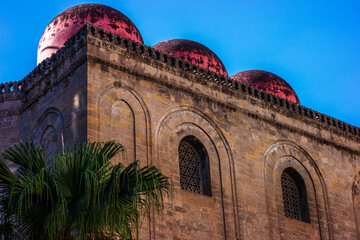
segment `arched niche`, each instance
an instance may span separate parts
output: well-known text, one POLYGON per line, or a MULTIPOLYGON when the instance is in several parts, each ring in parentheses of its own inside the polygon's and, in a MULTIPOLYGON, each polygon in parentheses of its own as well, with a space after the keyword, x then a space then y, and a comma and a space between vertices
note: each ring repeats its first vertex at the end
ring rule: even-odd
MULTIPOLYGON (((229 239, 238 239, 240 234, 239 227, 238 211, 236 203, 235 182, 233 163, 233 159, 228 142, 221 131, 211 119, 201 111, 195 108, 187 106, 181 106, 167 112, 160 120, 155 130, 155 150, 154 165, 159 166, 167 176, 169 176, 174 186, 174 195, 169 210, 172 214, 176 214, 177 211, 181 212, 184 219, 188 218, 191 219, 197 218, 201 219, 202 225, 207 227, 199 231, 201 236, 206 237, 206 232, 215 234, 210 238, 219 238, 215 235, 221 232, 229 239), (190 192, 181 189, 179 163, 179 145, 181 141, 189 136, 194 137, 199 140, 204 147, 208 155, 211 180, 211 196, 204 195, 190 192), (204 214, 198 209, 204 209, 204 214)), ((172 220, 165 217, 160 221, 155 224, 157 232, 162 233, 162 225, 172 220)), ((173 230, 173 234, 186 235, 186 233, 182 231, 179 225, 173 230)))
POLYGON ((54 155, 59 151, 63 150, 64 146, 64 121, 63 117, 61 113, 58 109, 54 108, 46 109, 40 118, 32 139, 33 142, 41 144, 43 148, 45 153, 46 161, 49 163, 54 155))
POLYGON ((97 141, 115 141, 121 143, 126 149, 126 155, 119 155, 115 161, 121 161, 124 163, 129 163, 135 160, 140 160, 141 163, 146 164, 151 164, 151 143, 148 112, 142 98, 132 90, 123 86, 117 86, 112 83, 102 88, 99 92, 97 102, 97 122, 96 126, 97 134, 97 141))
POLYGON ((265 186, 265 192, 267 213, 269 221, 269 234, 271 239, 292 239, 295 235, 300 239, 305 239, 310 236, 316 239, 332 239, 331 231, 329 221, 330 218, 327 193, 325 183, 319 169, 314 161, 307 152, 295 143, 288 141, 279 141, 268 148, 265 154, 262 169, 265 186), (294 169, 302 178, 306 186, 308 205, 310 218, 309 222, 292 219, 285 216, 284 210, 281 180, 282 173, 289 168, 294 169))

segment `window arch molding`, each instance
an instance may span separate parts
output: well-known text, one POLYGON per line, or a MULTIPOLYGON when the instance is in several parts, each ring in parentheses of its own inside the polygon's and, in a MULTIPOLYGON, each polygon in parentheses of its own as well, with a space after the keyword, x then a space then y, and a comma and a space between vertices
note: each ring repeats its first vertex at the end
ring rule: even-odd
POLYGON ((287 227, 291 229, 291 225, 296 221, 296 224, 306 224, 303 226, 310 229, 322 239, 331 239, 331 226, 329 223, 330 216, 328 204, 328 200, 325 183, 318 167, 315 162, 307 152, 295 143, 288 141, 279 141, 269 147, 265 153, 262 168, 264 180, 266 197, 266 206, 268 218, 270 224, 269 233, 272 239, 280 239, 287 231, 287 227), (293 168, 300 174, 306 186, 310 218, 310 223, 306 223, 285 217, 284 210, 281 180, 281 175, 286 168, 293 168))
MULTIPOLYGON (((223 221, 223 226, 225 234, 231 236, 240 236, 239 218, 237 201, 235 177, 233 158, 228 142, 223 134, 210 117, 198 109, 190 106, 180 106, 176 108, 169 109, 160 120, 155 129, 154 136, 155 155, 154 160, 154 164, 159 166, 163 165, 168 166, 170 161, 176 163, 172 165, 177 167, 166 172, 166 166, 164 173, 168 175, 172 180, 179 181, 178 147, 181 140, 185 137, 191 135, 199 139, 205 147, 209 155, 211 182, 215 182, 215 185, 212 184, 212 198, 217 198, 215 209, 216 209, 218 221, 223 221), (236 221, 227 223, 226 221, 231 218, 236 221), (227 224, 235 226, 233 228, 226 228, 227 224), (226 211, 229 218, 223 217, 226 211), (230 196, 226 199, 222 198, 225 195, 230 196)), ((178 182, 176 184, 180 189, 180 183, 178 182)), ((206 197, 212 202, 211 198, 206 197)), ((182 200, 186 201, 186 197, 182 200)))

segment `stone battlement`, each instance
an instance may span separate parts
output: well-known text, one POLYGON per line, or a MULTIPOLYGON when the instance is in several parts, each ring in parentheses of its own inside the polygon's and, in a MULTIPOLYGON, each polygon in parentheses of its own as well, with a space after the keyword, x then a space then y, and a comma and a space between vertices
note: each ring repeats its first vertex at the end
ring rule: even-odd
MULTIPOLYGON (((65 30, 65 34, 45 38, 39 49, 41 51, 49 46, 62 47, 58 43, 66 41, 63 47, 51 55, 49 50, 41 52, 47 57, 25 77, 19 81, 0 84, 0 153, 20 141, 30 141, 41 145, 47 163, 55 161, 54 155, 66 147, 90 141, 102 142, 113 141, 121 143, 126 153, 113 157, 112 164, 121 163, 125 166, 138 159, 141 165, 157 166, 171 181, 173 192, 171 198, 164 198, 165 206, 163 213, 158 217, 151 213, 136 235, 141 239, 268 239, 360 239, 360 168, 360 128, 354 126, 254 87, 196 65, 153 48, 89 24, 83 26, 74 34, 64 24, 81 24, 80 19, 99 19, 116 27, 111 17, 114 13, 120 17, 118 30, 123 30, 122 14, 113 9, 102 12, 106 6, 94 4, 78 5, 69 12, 81 13, 81 18, 67 18, 48 25, 54 30, 65 30), (92 16, 95 11, 101 15, 92 16), (57 40, 56 46, 51 41, 57 40)), ((130 21, 126 20, 126 30, 141 38, 140 34, 130 21)), ((196 52, 183 47, 181 54, 189 50, 197 60, 199 47, 196 52)), ((45 30, 49 35, 54 32, 45 30)))
POLYGON ((137 42, 127 39, 115 34, 89 24, 87 24, 65 43, 65 47, 69 48, 76 40, 80 38, 81 34, 88 34, 95 37, 123 48, 132 53, 138 55, 165 63, 188 73, 197 75, 211 83, 212 86, 222 91, 232 90, 239 94, 244 94, 265 102, 280 109, 288 115, 305 118, 318 124, 338 130, 342 132, 360 139, 360 128, 354 126, 314 110, 291 102, 266 92, 260 89, 241 83, 237 82, 232 79, 190 63, 181 59, 162 52, 158 51, 153 48, 137 42))
POLYGON ((4 83, 0 84, 0 102, 14 97, 18 98, 26 96, 27 101, 35 96, 29 98, 28 94, 36 85, 38 88, 36 92, 46 91, 53 83, 57 78, 57 73, 52 73, 51 72, 61 63, 87 42, 88 37, 94 37, 114 45, 118 47, 132 55, 139 56, 146 61, 157 61, 176 69, 183 73, 193 75, 195 80, 213 88, 232 95, 259 100, 263 106, 267 107, 293 118, 300 119, 314 124, 321 128, 331 129, 330 130, 339 134, 344 134, 354 139, 360 140, 360 128, 354 126, 334 118, 311 109, 286 100, 249 85, 235 81, 232 79, 190 63, 181 59, 162 52, 158 51, 153 48, 120 36, 113 33, 94 26, 90 24, 86 24, 81 29, 65 42, 65 46, 58 51, 49 58, 43 61, 21 81, 4 83), (44 79, 50 73, 53 75, 44 79))
POLYGON ((21 97, 21 96, 23 81, 14 81, 12 82, 0 83, 0 102, 5 101, 11 99, 17 99, 21 97))

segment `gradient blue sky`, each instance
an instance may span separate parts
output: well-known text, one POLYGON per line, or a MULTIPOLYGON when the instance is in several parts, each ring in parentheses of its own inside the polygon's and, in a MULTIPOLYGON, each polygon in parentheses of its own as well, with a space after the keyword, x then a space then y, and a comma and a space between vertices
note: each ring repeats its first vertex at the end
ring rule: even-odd
POLYGON ((275 73, 287 81, 294 89, 303 105, 359 127, 360 125, 360 1, 272 0, 225 0, 221 1, 203 0, 170 0, 166 1, 158 0, 146 1, 142 0, 102 1, 27 1, 3 1, 0 17, 0 82, 20 80, 36 67, 37 46, 43 31, 49 22, 59 13, 74 5, 85 3, 101 3, 119 10, 129 17, 139 29, 146 44, 152 46, 159 42, 174 38, 183 38, 197 41, 207 46, 219 56, 225 65, 230 76, 244 70, 261 69, 275 73))

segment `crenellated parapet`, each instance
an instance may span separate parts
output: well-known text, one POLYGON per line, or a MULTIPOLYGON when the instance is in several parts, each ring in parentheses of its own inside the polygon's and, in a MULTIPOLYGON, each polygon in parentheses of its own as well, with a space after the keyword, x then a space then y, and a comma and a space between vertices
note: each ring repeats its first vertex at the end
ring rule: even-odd
POLYGON ((335 131, 339 134, 344 134, 353 138, 360 140, 360 128, 354 126, 306 107, 294 103, 249 85, 235 81, 228 77, 221 75, 155 49, 94 26, 90 24, 86 24, 77 32, 65 42, 64 47, 59 50, 49 58, 43 61, 21 81, 5 83, 0 84, 0 102, 10 99, 22 99, 25 105, 32 101, 45 92, 58 81, 61 72, 56 68, 70 58, 69 63, 70 68, 74 53, 87 43, 90 38, 95 38, 110 44, 124 52, 145 62, 158 62, 157 67, 164 66, 186 76, 191 76, 190 80, 195 81, 231 95, 247 99, 255 99, 261 106, 272 109, 287 116, 315 124, 317 126, 335 131))
POLYGON ((23 86, 22 81, 15 81, 13 82, 1 83, 0 86, 0 153, 5 149, 15 143, 19 141, 19 127, 18 129, 22 105, 22 90, 23 86))
MULTIPOLYGON (((286 82, 279 77, 256 71, 241 78, 227 77, 227 72, 208 66, 219 66, 218 61, 208 57, 212 51, 191 44, 186 48, 167 53, 167 49, 147 46, 140 41, 132 41, 119 31, 120 35, 103 29, 115 28, 128 32, 132 32, 122 24, 128 20, 118 20, 119 26, 113 24, 113 10, 104 12, 104 5, 88 4, 75 7, 59 15, 46 28, 38 49, 38 65, 20 81, 0 83, 0 153, 20 141, 31 141, 41 145, 47 164, 57 160, 52 157, 67 146, 77 145, 89 141, 103 142, 112 141, 123 144, 125 153, 114 157, 112 164, 120 163, 127 165, 137 160, 143 165, 158 166, 171 181, 174 195, 164 199, 166 206, 161 218, 151 215, 137 235, 142 239, 164 239, 179 237, 189 239, 263 239, 265 235, 269 239, 356 239, 360 234, 360 173, 358 168, 360 156, 360 128, 354 126, 303 106, 298 102, 277 93, 282 89, 289 89, 286 82), (95 19, 101 28, 83 22, 91 22, 95 19), (259 89, 268 85, 273 91, 259 89), (250 78, 264 85, 246 80, 250 78)), ((284 92, 285 96, 298 96, 284 92)), ((135 35, 141 38, 140 32, 136 31, 135 35)), ((123 13, 115 12, 118 17, 123 13)))
POLYGON ((86 28, 82 28, 83 31, 78 31, 72 38, 76 43, 71 45, 67 44, 56 53, 52 55, 52 57, 44 60, 27 75, 22 80, 4 83, 0 83, 0 117, 4 117, 4 119, 13 116, 20 116, 27 108, 30 105, 54 86, 57 82, 61 80, 63 76, 69 73, 74 68, 61 66, 68 60, 72 58, 73 54, 86 43, 86 28))
POLYGON ((75 34, 66 42, 64 47, 59 50, 49 58, 48 58, 43 61, 31 72, 22 80, 24 84, 24 92, 27 93, 31 92, 36 86, 36 91, 45 91, 57 81, 58 77, 61 72, 56 68, 60 65, 67 59, 71 57, 74 53, 86 43, 87 28, 82 28, 75 34))
POLYGON ((228 77, 224 76, 190 63, 181 59, 159 51, 153 48, 137 42, 124 38, 120 36, 88 24, 81 29, 78 33, 67 41, 67 45, 71 45, 79 38, 78 34, 83 34, 87 32, 91 36, 102 40, 117 46, 133 55, 137 55, 146 60, 159 62, 176 69, 184 73, 193 75, 196 81, 226 93, 242 97, 260 100, 261 105, 271 108, 288 116, 308 122, 313 123, 320 127, 324 127, 340 134, 345 134, 360 140, 360 128, 354 126, 309 108, 294 103, 249 85, 235 81, 228 77))
POLYGON ((23 83, 22 81, 16 81, 12 82, 0 83, 0 102, 5 101, 11 99, 19 99, 21 96, 22 89, 23 83))

